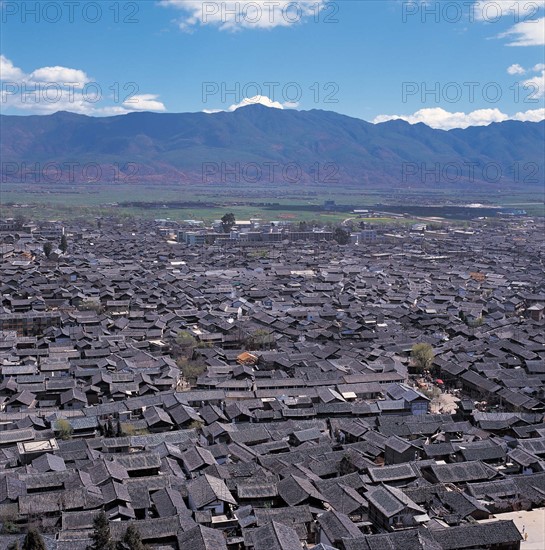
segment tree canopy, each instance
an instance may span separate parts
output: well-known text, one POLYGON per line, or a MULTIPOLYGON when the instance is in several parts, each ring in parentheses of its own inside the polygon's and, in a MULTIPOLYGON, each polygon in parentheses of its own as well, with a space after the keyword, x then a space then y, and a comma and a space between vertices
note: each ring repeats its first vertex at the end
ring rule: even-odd
POLYGON ((138 530, 134 524, 130 524, 126 531, 122 542, 119 546, 120 549, 125 550, 148 550, 148 548, 142 541, 140 534, 138 530))
POLYGON ((28 532, 23 542, 22 550, 46 550, 46 547, 42 537, 38 531, 34 528, 31 528, 28 532))
POLYGON ((53 249, 53 246, 51 242, 50 241, 46 241, 43 245, 43 252, 48 259, 53 249))
POLYGON ((350 234, 348 231, 341 227, 336 227, 333 232, 333 238, 337 243, 341 245, 345 245, 349 243, 350 239, 350 234))
POLYGON ((190 348, 196 346, 197 342, 194 336, 190 332, 186 331, 179 331, 176 337, 176 342, 180 347, 185 348, 190 348))
POLYGON ((111 536, 109 524, 106 514, 102 511, 93 519, 93 532, 91 535, 92 544, 88 546, 88 550, 116 550, 116 546, 111 536))
POLYGON ((229 233, 234 225, 236 224, 236 220, 234 214, 232 213, 227 213, 221 218, 221 222, 222 228, 224 233, 229 233))
POLYGON ((414 345, 413 344, 411 355, 412 362, 414 367, 421 371, 428 370, 432 366, 435 355, 432 346, 428 343, 419 343, 414 345))
POLYGON ((66 235, 63 234, 61 238, 59 249, 64 253, 66 253, 66 252, 68 248, 68 243, 66 235))
POLYGON ((57 431, 62 440, 67 440, 71 438, 73 431, 73 429, 70 423, 67 419, 61 419, 57 420, 55 424, 55 431, 57 431))

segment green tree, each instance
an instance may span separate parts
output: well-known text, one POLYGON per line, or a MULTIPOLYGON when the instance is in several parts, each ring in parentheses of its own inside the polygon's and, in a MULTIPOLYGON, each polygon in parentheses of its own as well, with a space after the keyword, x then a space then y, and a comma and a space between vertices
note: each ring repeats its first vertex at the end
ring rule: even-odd
POLYGON ((8 507, 0 512, 0 524, 2 525, 1 532, 8 534, 15 534, 20 532, 19 524, 16 524, 18 515, 12 507, 8 507))
POLYGON ((112 418, 110 417, 105 424, 104 431, 104 433, 105 437, 110 438, 116 437, 116 432, 113 425, 112 418))
POLYGON ((190 332, 186 331, 179 331, 176 337, 176 343, 184 349, 193 348, 196 346, 197 342, 194 336, 190 332))
POLYGON ((347 452, 342 458, 339 465, 340 475, 342 476, 350 474, 356 471, 357 470, 354 466, 351 459, 350 455, 347 452))
POLYGON ((46 550, 45 544, 39 532, 35 529, 31 528, 28 532, 23 542, 22 550, 46 550))
POLYGON ((345 245, 349 243, 350 239, 350 233, 341 227, 336 227, 333 232, 333 239, 340 245, 345 245))
POLYGON ((22 229, 23 226, 26 222, 27 221, 25 217, 22 213, 17 213, 17 214, 14 219, 16 225, 16 229, 18 230, 22 229))
POLYGON ((411 359, 414 367, 420 371, 428 370, 432 366, 435 355, 432 346, 428 343, 418 343, 412 346, 411 359))
POLYGON ((94 543, 86 548, 88 550, 116 550, 116 545, 112 539, 108 520, 103 510, 93 519, 93 532, 91 535, 91 539, 94 543))
POLYGON ((46 241, 43 245, 43 252, 48 259, 53 249, 53 246, 51 242, 50 241, 46 241))
POLYGON ((234 214, 232 213, 226 213, 221 219, 221 223, 223 232, 225 233, 229 233, 234 225, 236 224, 236 220, 234 214))
POLYGON ((59 249, 64 253, 68 250, 68 243, 67 238, 65 234, 63 234, 61 238, 59 249))
POLYGON ((134 524, 130 524, 127 529, 124 536, 122 542, 117 546, 121 550, 148 550, 149 547, 145 545, 142 541, 140 534, 138 530, 134 524))
POLYGON ((200 429, 204 426, 204 422, 202 422, 197 420, 193 420, 187 425, 188 429, 200 429))
POLYGON ((202 374, 206 372, 208 366, 201 360, 188 360, 183 358, 179 358, 177 362, 178 367, 181 369, 184 378, 189 382, 194 381, 202 374))
POLYGON ((67 419, 58 419, 55 424, 55 431, 58 433, 62 440, 68 440, 72 437, 73 429, 70 423, 67 419))
POLYGON ((93 311, 97 313, 103 313, 103 307, 100 301, 90 298, 86 298, 80 302, 77 306, 78 310, 83 311, 93 311))
POLYGON ((263 349, 267 347, 270 349, 272 342, 273 338, 269 331, 262 329, 257 329, 249 336, 246 343, 252 349, 263 349))

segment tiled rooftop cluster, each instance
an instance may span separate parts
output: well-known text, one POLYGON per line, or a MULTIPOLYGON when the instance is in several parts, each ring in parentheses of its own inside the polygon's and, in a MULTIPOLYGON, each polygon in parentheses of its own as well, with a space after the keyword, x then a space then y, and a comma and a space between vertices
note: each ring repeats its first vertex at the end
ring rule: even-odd
POLYGON ((339 246, 333 241, 294 240, 269 243, 235 239, 219 244, 194 246, 175 240, 182 226, 173 222, 119 221, 19 224, 9 220, 0 223, 0 270, 2 302, 0 312, 0 549, 23 537, 28 526, 37 526, 50 550, 85 550, 96 514, 106 511, 114 540, 120 540, 132 521, 150 548, 166 550, 327 550, 445 550, 485 548, 508 550, 519 548, 524 534, 501 513, 545 507, 545 286, 542 223, 523 218, 496 222, 473 222, 464 231, 453 226, 437 231, 379 228, 371 241, 339 246), (430 370, 416 374, 410 351, 416 343, 430 343, 435 353, 430 370), (63 232, 69 241, 66 254, 56 248, 63 232), (48 259, 42 251, 47 239, 55 245, 48 259))

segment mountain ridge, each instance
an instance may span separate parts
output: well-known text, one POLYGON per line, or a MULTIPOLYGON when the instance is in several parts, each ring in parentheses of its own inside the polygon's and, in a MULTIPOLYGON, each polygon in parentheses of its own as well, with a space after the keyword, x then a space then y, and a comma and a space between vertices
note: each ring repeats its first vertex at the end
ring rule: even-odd
MULTIPOLYGON (((216 166, 218 182, 227 182, 229 177, 250 183, 319 183, 372 184, 380 186, 430 184, 511 184, 534 185, 543 183, 544 164, 545 122, 508 121, 464 129, 438 130, 421 123, 413 125, 399 119, 377 124, 329 111, 317 109, 306 111, 272 109, 261 105, 251 105, 232 112, 206 113, 162 113, 140 112, 104 117, 96 117, 63 111, 48 115, 0 115, 0 153, 2 157, 2 181, 30 181, 37 171, 48 182, 50 173, 67 163, 100 166, 104 181, 116 173, 149 182, 212 183, 215 176, 210 168, 216 166), (270 178, 270 165, 277 167, 274 179, 270 178), (253 169, 251 177, 244 172, 253 169)), ((89 181, 84 169, 70 175, 62 170, 60 177, 53 181, 89 181)))

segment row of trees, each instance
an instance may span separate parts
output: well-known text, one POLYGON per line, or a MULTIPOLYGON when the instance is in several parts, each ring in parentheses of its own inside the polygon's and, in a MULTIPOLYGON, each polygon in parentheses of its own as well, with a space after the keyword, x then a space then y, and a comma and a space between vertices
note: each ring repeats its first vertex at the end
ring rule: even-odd
MULTIPOLYGON (((250 349, 271 349, 274 343, 273 335, 269 331, 262 329, 258 329, 253 332, 245 336, 241 333, 238 338, 250 349)), ((183 330, 178 332, 176 339, 177 346, 179 346, 181 355, 189 359, 193 358, 193 352, 195 348, 207 347, 203 342, 199 342, 189 331, 183 330)))
MULTIPOLYGON (((43 246, 43 251, 46 257, 49 258, 53 250, 53 243, 50 241, 46 241, 43 246)), ((64 255, 68 249, 68 243, 66 235, 63 234, 60 241, 59 245, 59 249, 61 250, 64 255)))
MULTIPOLYGON (((350 232, 343 228, 338 225, 333 231, 333 237, 336 242, 341 245, 349 244, 350 239, 350 232)), ((221 219, 221 223, 222 229, 224 233, 229 233, 236 224, 236 220, 233 213, 226 213, 221 219)), ((299 223, 299 231, 306 231, 311 230, 312 224, 306 224, 308 223, 303 221, 299 223)))
MULTIPOLYGON (((109 418, 105 423, 99 426, 99 430, 103 436, 108 438, 119 437, 129 434, 130 429, 127 428, 127 425, 123 426, 118 418, 114 425, 112 418, 109 418)), ((59 436, 63 440, 67 440, 71 439, 73 433, 73 429, 69 421, 61 418, 62 419, 57 420, 54 427, 59 436)))
POLYGON ((128 526, 122 541, 115 543, 111 536, 110 525, 105 513, 102 510, 95 518, 93 522, 93 532, 91 536, 92 544, 87 547, 87 550, 149 550, 149 547, 143 543, 139 532, 133 523, 128 526))
MULTIPOLYGON (((115 422, 115 427, 111 417, 103 424, 99 428, 103 436, 109 438, 120 437, 127 434, 126 433, 119 419, 115 422)), ((55 422, 55 430, 63 441, 71 439, 73 433, 73 429, 69 421, 61 418, 55 422)))
MULTIPOLYGON (((109 523, 106 515, 102 510, 95 518, 93 522, 93 532, 91 535, 92 544, 87 547, 87 550, 150 550, 149 547, 142 542, 141 536, 134 524, 130 524, 127 528, 122 540, 116 543, 112 538, 109 523)), ((35 528, 31 528, 26 535, 21 546, 18 541, 11 543, 6 550, 47 550, 45 543, 39 531, 35 528)))

